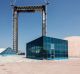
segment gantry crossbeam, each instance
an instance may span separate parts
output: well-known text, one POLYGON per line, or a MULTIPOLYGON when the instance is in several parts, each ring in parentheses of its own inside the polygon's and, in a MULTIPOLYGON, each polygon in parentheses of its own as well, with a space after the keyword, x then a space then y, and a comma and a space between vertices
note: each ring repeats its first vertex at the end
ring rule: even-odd
POLYGON ((15 6, 15 10, 19 12, 20 12, 24 11, 22 12, 26 11, 27 12, 28 11, 32 11, 30 10, 35 11, 40 11, 45 10, 45 7, 43 6, 15 6))

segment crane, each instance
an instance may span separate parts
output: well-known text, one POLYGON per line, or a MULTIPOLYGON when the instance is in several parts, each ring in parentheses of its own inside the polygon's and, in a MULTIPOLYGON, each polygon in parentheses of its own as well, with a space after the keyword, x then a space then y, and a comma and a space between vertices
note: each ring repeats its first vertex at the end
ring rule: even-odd
POLYGON ((11 4, 11 5, 13 9, 13 49, 17 54, 18 52, 18 14, 21 12, 29 12, 27 13, 32 12, 32 13, 35 12, 41 12, 42 14, 42 36, 46 36, 47 34, 47 25, 46 27, 47 23, 46 24, 47 21, 47 12, 46 14, 47 10, 47 5, 49 4, 47 0, 45 0, 45 4, 44 5, 40 5, 32 6, 34 5, 29 6, 25 5, 27 6, 19 6, 15 5, 16 1, 17 0, 14 0, 11 4))

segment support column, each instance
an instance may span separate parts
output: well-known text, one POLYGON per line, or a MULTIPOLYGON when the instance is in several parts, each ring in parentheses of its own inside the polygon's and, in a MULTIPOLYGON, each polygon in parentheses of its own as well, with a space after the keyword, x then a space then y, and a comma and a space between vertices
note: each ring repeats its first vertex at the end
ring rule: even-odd
POLYGON ((13 15, 13 50, 17 52, 15 53, 18 53, 18 14, 16 10, 14 8, 13 15))
POLYGON ((47 28, 46 23, 46 6, 43 6, 42 15, 42 36, 46 36, 47 32, 47 29, 46 26, 47 28))

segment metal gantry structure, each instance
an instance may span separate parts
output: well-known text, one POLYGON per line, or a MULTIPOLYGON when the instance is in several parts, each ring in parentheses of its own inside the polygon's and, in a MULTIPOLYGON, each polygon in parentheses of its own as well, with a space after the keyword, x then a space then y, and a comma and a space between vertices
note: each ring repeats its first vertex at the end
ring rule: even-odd
POLYGON ((47 19, 46 15, 47 17, 46 10, 46 5, 42 5, 32 6, 19 6, 13 5, 13 50, 17 51, 15 52, 18 53, 18 14, 21 12, 29 12, 27 13, 32 12, 32 13, 37 12, 41 12, 42 16, 42 36, 46 36, 47 30, 46 23, 47 19))

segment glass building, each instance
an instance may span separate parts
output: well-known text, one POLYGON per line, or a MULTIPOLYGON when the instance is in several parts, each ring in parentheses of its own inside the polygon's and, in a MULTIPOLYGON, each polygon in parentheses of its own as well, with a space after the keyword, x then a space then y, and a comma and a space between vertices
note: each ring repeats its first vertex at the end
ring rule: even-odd
POLYGON ((38 59, 49 59, 62 58, 68 58, 68 42, 69 41, 60 39, 49 37, 43 36, 41 37, 36 39, 26 44, 26 56, 27 58, 38 59))
POLYGON ((0 55, 3 56, 12 55, 16 55, 16 53, 12 48, 8 47, 9 48, 0 48, 0 55))

